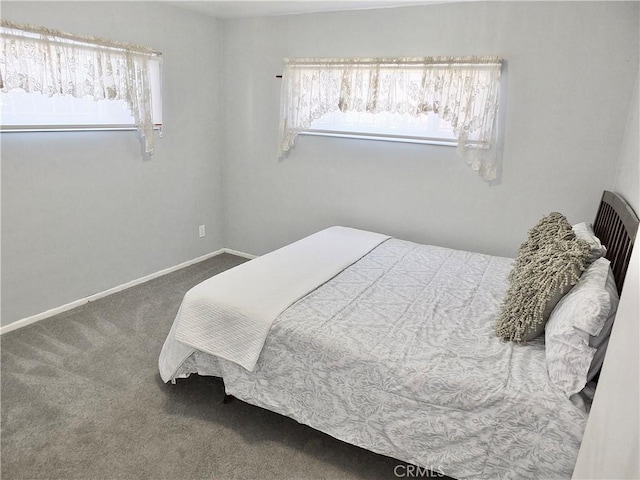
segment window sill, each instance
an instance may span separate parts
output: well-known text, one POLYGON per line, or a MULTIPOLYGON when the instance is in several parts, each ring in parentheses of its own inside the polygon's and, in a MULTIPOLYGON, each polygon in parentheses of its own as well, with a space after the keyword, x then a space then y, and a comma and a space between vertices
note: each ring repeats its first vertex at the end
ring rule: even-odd
POLYGON ((320 136, 324 136, 340 138, 346 138, 364 140, 370 140, 394 142, 421 144, 444 146, 454 147, 457 146, 457 140, 420 137, 414 137, 384 134, 372 134, 352 132, 340 132, 325 130, 309 130, 300 132, 300 135, 320 136))
MULTIPOLYGON (((15 126, 0 126, 0 133, 13 133, 36 132, 67 132, 90 131, 136 131, 137 127, 133 125, 46 125, 40 126, 32 125, 22 126, 17 125, 15 126)), ((152 128, 157 131, 162 131, 162 125, 158 124, 152 128)))

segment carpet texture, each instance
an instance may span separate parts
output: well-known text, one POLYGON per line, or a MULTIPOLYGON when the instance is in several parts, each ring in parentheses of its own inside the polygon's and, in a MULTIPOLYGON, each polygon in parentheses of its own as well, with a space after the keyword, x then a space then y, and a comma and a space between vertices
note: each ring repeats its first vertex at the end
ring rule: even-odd
POLYGON ((1 476, 2 480, 25 479, 386 479, 416 477, 407 474, 413 468, 404 463, 346 444, 283 416, 235 400, 222 405, 223 388, 211 378, 194 376, 171 385, 162 382, 157 371, 157 358, 184 294, 195 284, 246 260, 227 253, 1 336, 1 476))

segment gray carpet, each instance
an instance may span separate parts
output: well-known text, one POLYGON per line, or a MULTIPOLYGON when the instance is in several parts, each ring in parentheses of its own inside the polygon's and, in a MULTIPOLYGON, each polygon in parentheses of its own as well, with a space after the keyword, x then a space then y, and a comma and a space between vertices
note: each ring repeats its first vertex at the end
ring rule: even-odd
POLYGON ((280 415, 235 400, 222 405, 223 388, 211 378, 194 376, 166 386, 157 374, 157 358, 184 294, 191 287, 212 275, 243 262, 241 258, 225 254, 1 336, 1 479, 313 479, 394 479, 394 471, 405 475, 406 464, 344 443, 280 415))

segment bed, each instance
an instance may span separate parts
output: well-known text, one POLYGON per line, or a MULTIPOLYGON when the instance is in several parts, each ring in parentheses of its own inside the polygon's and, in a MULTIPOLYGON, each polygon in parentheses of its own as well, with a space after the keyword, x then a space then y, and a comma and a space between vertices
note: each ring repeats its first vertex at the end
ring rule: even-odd
MULTIPOLYGON (((165 383, 194 374, 222 377, 226 393, 246 402, 283 414, 346 442, 462 480, 469 478, 571 478, 588 414, 588 386, 570 396, 549 380, 544 334, 521 345, 496 338, 495 323, 508 288, 514 259, 425 245, 336 226, 211 278, 193 289, 185 297, 161 353, 158 367, 165 383)), ((637 217, 620 196, 605 191, 592 229, 602 241, 618 294, 623 283, 638 223, 637 217)))

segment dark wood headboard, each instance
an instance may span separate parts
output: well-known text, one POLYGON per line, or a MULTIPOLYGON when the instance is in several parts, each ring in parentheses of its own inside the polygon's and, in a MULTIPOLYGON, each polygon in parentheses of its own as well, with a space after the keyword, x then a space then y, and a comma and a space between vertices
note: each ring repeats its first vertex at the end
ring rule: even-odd
POLYGON ((619 294, 621 292, 629 263, 633 246, 638 229, 639 221, 638 217, 625 200, 618 194, 605 190, 594 222, 594 231, 596 235, 607 250, 606 258, 610 261, 619 294))

